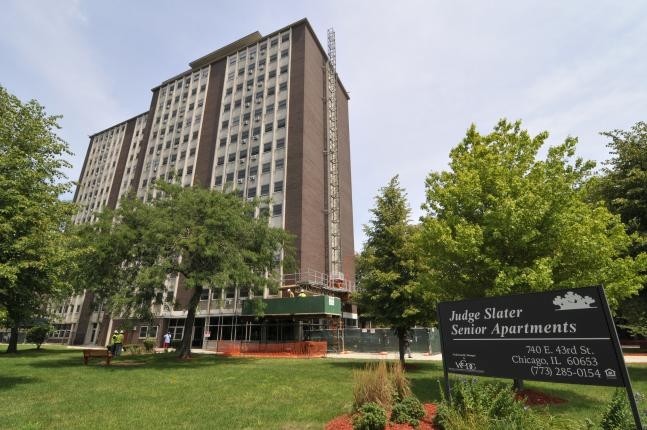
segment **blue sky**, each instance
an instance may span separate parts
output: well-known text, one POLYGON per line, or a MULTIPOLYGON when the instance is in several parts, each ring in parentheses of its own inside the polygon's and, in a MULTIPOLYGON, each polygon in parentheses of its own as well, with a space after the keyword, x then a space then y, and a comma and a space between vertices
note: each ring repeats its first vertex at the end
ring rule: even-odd
POLYGON ((599 161, 610 158, 600 130, 626 129, 647 115, 647 2, 638 1, 448 1, 238 1, 229 6, 213 1, 55 1, 5 0, 0 18, 0 84, 22 99, 38 99, 50 113, 63 115, 60 134, 75 152, 69 177, 77 180, 90 134, 149 109, 151 87, 188 68, 189 62, 255 30, 266 34, 306 16, 325 46, 326 28, 336 28, 338 73, 350 93, 350 121, 356 250, 365 239, 360 227, 368 221, 375 196, 394 174, 399 174, 416 219, 424 198, 424 179, 429 172, 446 169, 450 149, 458 143, 472 122, 483 132, 489 132, 499 118, 521 119, 531 132, 550 131, 552 145, 570 135, 579 137, 578 155, 599 161))

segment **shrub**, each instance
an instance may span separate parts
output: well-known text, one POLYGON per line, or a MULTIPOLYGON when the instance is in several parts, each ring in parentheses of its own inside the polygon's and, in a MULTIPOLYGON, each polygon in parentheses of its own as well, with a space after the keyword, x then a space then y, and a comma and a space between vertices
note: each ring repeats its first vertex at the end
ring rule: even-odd
POLYGON ((424 417, 426 413, 422 404, 418 399, 412 396, 402 398, 402 400, 395 404, 392 410, 391 421, 401 424, 408 423, 417 428, 420 419, 424 417))
POLYGON ((142 354, 143 350, 142 346, 138 344, 128 344, 123 346, 125 352, 129 354, 130 355, 138 355, 142 354))
POLYGON ((515 399, 514 392, 507 386, 501 383, 479 382, 475 380, 459 380, 452 385, 451 390, 452 400, 451 405, 444 397, 438 407, 436 421, 442 428, 459 430, 476 428, 495 429, 530 429, 549 428, 545 422, 540 420, 532 410, 526 409, 523 402, 515 399))
POLYGON ((153 338, 147 338, 143 341, 143 345, 146 351, 146 352, 150 353, 153 352, 156 344, 156 340, 153 338))
POLYGON ((392 384, 393 389, 394 397, 398 401, 406 398, 412 395, 409 379, 405 375, 405 371, 400 362, 396 362, 391 365, 389 369, 389 378, 392 384))
POLYGON ((603 414, 600 424, 603 430, 618 430, 633 429, 635 425, 628 404, 624 391, 620 390, 616 390, 611 400, 608 404, 603 414))
POLYGON ((361 370, 357 370, 353 372, 354 386, 353 392, 354 398, 354 409, 359 410, 364 405, 370 403, 375 403, 387 410, 390 410, 394 392, 386 363, 380 360, 377 364, 369 363, 361 370))
POLYGON ((363 404, 360 408, 357 415, 353 419, 353 430, 382 430, 386 428, 387 418, 386 411, 379 404, 372 402, 363 404))
POLYGON ((51 325, 47 324, 39 324, 29 329, 26 334, 26 340, 27 342, 36 344, 37 349, 40 349, 41 346, 49 336, 53 329, 51 325))

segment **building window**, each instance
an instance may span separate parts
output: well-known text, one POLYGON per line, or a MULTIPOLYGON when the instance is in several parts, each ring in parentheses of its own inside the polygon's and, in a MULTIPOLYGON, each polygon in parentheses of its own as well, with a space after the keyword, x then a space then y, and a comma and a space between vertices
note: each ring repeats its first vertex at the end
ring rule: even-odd
POLYGON ((279 85, 279 90, 280 92, 288 90, 287 89, 287 82, 284 82, 279 85))
POLYGON ((281 139, 277 139, 276 144, 276 149, 283 149, 285 146, 285 138, 279 138, 281 139))
POLYGON ((269 71, 268 76, 269 79, 277 77, 276 76, 276 69, 274 69, 269 71))
POLYGON ((196 152, 196 148, 191 148, 189 154, 189 156, 194 156, 196 152))
POLYGON ((278 192, 283 191, 283 181, 278 181, 274 183, 274 192, 278 192))
POLYGON ((285 109, 287 104, 287 100, 280 100, 278 104, 278 109, 280 110, 285 109))
POLYGON ((191 175, 193 172, 193 166, 188 166, 186 170, 186 174, 189 175, 191 175))
POLYGON ((225 157, 223 156, 219 157, 218 156, 217 165, 219 166, 224 165, 224 163, 225 157))
POLYGON ((260 195, 263 196, 268 196, 270 191, 270 185, 268 184, 264 184, 266 185, 262 185, 261 188, 260 195))
POLYGON ((250 166, 249 170, 249 174, 250 176, 254 176, 257 175, 258 170, 258 166, 256 165, 254 166, 250 166))
POLYGON ((273 123, 267 123, 269 124, 265 124, 265 132, 269 132, 273 130, 273 123))
POLYGON ((236 154, 234 153, 232 153, 228 155, 228 161, 230 162, 234 162, 236 158, 236 154))
POLYGON ((272 216, 280 216, 282 213, 282 205, 280 204, 276 204, 278 205, 273 205, 272 210, 272 216))
POLYGON ((275 161, 275 169, 282 169, 284 166, 284 159, 279 159, 275 161))
POLYGON ((288 72, 288 67, 287 65, 280 67, 280 74, 284 74, 288 72))
POLYGON ((140 326, 139 335, 140 339, 152 337, 150 338, 156 338, 157 336, 157 331, 158 327, 156 326, 140 326))
POLYGON ((221 128, 224 129, 228 128, 229 124, 229 121, 227 120, 223 121, 222 120, 221 128))
POLYGON ((281 51, 281 57, 283 58, 288 56, 288 51, 289 53, 288 49, 285 49, 281 51))
POLYGON ((228 173, 227 172, 226 178, 226 182, 232 182, 234 178, 234 173, 232 172, 228 173))
POLYGON ((225 147, 227 143, 227 138, 221 138, 219 146, 221 147, 225 147))
POLYGON ((209 289, 207 288, 202 288, 200 296, 200 301, 204 301, 209 300, 209 289))
POLYGON ((256 197, 256 188, 251 188, 247 190, 247 196, 248 198, 252 198, 256 197))
POLYGON ((272 149, 272 142, 268 142, 263 145, 263 152, 270 152, 272 149))
POLYGON ((277 54, 272 54, 270 57, 270 63, 278 61, 277 60, 277 54))
POLYGON ((269 173, 271 170, 271 163, 269 162, 265 163, 263 163, 262 168, 262 173, 269 173))
POLYGON ((238 171, 237 175, 237 179, 244 179, 246 175, 246 171, 245 170, 242 170, 238 171))
POLYGON ((215 184, 216 186, 220 186, 222 183, 222 175, 220 175, 215 178, 215 184))
POLYGON ((284 128, 286 123, 286 120, 284 119, 279 119, 277 122, 277 128, 284 128))

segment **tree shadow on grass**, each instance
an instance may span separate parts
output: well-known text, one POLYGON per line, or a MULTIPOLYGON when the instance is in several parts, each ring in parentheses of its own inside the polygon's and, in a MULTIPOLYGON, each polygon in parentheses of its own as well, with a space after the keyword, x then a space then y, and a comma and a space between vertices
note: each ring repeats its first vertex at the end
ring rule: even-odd
POLYGON ((70 350, 61 348, 49 348, 41 347, 41 349, 37 349, 34 347, 29 349, 19 349, 17 353, 7 353, 5 348, 0 350, 0 359, 18 359, 28 357, 32 358, 35 357, 46 357, 47 355, 64 354, 70 353, 70 350))
POLYGON ((143 368, 163 371, 168 369, 191 368, 197 368, 222 364, 232 365, 241 364, 246 364, 256 360, 252 358, 229 358, 210 355, 195 355, 189 360, 180 359, 174 354, 121 355, 123 356, 113 358, 110 365, 106 365, 106 358, 91 358, 87 366, 83 362, 83 353, 80 351, 68 352, 69 357, 29 362, 27 365, 38 368, 84 367, 96 368, 98 367, 114 371, 124 371, 143 368))
POLYGON ((0 390, 7 390, 13 388, 18 385, 32 383, 40 381, 36 378, 25 376, 4 376, 0 375, 0 390))

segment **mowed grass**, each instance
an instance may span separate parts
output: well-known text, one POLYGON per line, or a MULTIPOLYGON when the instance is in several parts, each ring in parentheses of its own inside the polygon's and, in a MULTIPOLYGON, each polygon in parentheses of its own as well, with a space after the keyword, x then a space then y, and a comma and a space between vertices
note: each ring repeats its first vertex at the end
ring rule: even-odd
MULTIPOLYGON (((87 366, 82 365, 82 351, 46 346, 43 352, 28 347, 16 355, 0 354, 0 429, 86 429, 91 428, 114 429, 128 428, 217 429, 320 429, 333 417, 350 411, 352 404, 352 370, 365 366, 363 361, 327 359, 262 359, 197 356, 189 361, 178 361, 173 354, 163 354, 119 357, 108 367, 96 358, 87 366)), ((526 388, 537 389, 568 400, 567 404, 551 406, 550 413, 580 419, 591 418, 596 422, 612 392, 612 388, 528 382, 526 388)), ((442 365, 437 362, 412 362, 409 372, 415 394, 424 402, 437 402, 440 398, 438 379, 442 379, 442 365)), ((634 389, 647 394, 647 366, 630 366, 634 389)))

